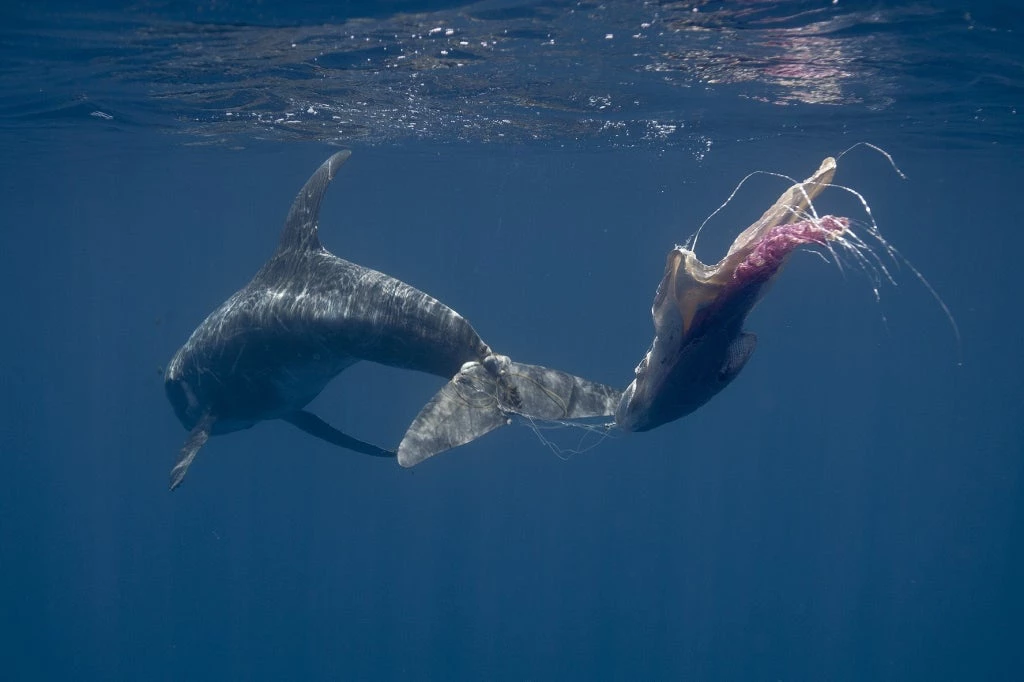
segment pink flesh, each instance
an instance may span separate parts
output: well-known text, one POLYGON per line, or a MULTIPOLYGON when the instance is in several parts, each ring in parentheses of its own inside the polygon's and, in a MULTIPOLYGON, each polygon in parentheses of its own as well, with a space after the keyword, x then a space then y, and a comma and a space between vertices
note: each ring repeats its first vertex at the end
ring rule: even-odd
POLYGON ((771 276, 781 265, 784 259, 795 249, 804 244, 816 244, 824 246, 827 242, 840 236, 849 226, 849 218, 825 216, 820 218, 778 225, 770 230, 747 257, 739 264, 733 274, 734 280, 746 280, 754 276, 767 274, 771 276))

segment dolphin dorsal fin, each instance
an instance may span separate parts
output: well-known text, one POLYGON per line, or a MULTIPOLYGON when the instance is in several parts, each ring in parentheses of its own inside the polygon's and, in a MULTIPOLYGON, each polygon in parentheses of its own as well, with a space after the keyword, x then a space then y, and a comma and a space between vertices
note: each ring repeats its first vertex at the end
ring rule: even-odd
POLYGON ((321 246, 318 234, 318 222, 321 204, 327 188, 339 168, 351 155, 351 151, 343 150, 331 156, 315 171, 296 196, 288 215, 281 236, 277 252, 319 250, 321 246))

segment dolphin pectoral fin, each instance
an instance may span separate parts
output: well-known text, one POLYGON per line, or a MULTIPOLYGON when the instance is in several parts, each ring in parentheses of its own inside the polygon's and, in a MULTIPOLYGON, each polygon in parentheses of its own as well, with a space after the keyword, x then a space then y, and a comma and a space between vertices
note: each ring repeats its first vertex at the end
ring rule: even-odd
POLYGON ((757 336, 749 332, 742 332, 729 347, 725 363, 719 371, 719 381, 725 384, 729 383, 739 374, 750 358, 756 346, 757 336))
POLYGON ((432 456, 472 441, 499 427, 510 423, 513 415, 543 421, 576 420, 613 415, 622 393, 616 389, 549 368, 512 362, 506 356, 490 355, 483 363, 475 362, 466 363, 457 375, 437 393, 420 412, 408 429, 398 449, 399 465, 410 467, 432 456))
POLYGON ((356 439, 336 429, 315 415, 305 410, 300 410, 281 417, 293 425, 311 435, 334 445, 360 453, 378 457, 395 457, 396 453, 356 439))
POLYGON ((180 485, 187 471, 199 450, 208 440, 214 420, 213 416, 207 415, 193 428, 181 449, 179 459, 171 471, 169 488, 172 492, 180 485))

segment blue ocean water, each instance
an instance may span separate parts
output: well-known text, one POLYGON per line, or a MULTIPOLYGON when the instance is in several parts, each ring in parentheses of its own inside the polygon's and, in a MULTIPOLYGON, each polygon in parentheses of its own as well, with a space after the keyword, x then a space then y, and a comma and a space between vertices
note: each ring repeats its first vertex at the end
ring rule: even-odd
MULTIPOLYGON (((0 13, 1 278, 5 313, 0 345, 0 449, 6 477, 0 499, 0 619, 4 680, 1024 680, 1024 393, 1021 306, 1024 13, 1013 3, 796 0, 703 2, 212 2, 6 3, 0 13), (320 227, 324 245, 345 258, 379 269, 431 293, 466 316, 495 351, 624 387, 652 338, 650 306, 669 249, 686 240, 752 170, 804 178, 824 159, 865 140, 890 152, 906 180, 880 154, 861 146, 840 159, 836 181, 860 191, 885 237, 925 277, 937 298, 907 265, 885 260, 894 281, 798 252, 748 322, 759 347, 738 380, 697 413, 648 433, 616 435, 577 455, 559 458, 526 426, 504 429, 410 469, 342 451, 278 422, 210 440, 179 491, 167 493, 167 476, 186 435, 164 397, 161 368, 207 313, 248 280, 272 251, 292 197, 315 167, 340 146, 355 152, 328 192, 320 227)), ((365 363, 345 371, 313 404, 318 413, 347 433, 392 447, 440 380, 365 363)), ((751 179, 702 231, 697 255, 712 263, 788 184, 763 174, 751 179)), ((859 201, 830 189, 818 208, 868 222, 859 201)), ((563 447, 576 447, 582 432, 564 428, 542 433, 563 447)))

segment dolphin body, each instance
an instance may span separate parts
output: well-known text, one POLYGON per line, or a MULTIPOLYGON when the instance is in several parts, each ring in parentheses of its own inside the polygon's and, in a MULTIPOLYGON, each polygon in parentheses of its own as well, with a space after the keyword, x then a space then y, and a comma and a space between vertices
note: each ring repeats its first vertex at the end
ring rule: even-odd
POLYGON ((318 234, 319 211, 327 186, 351 152, 336 152, 311 176, 292 203, 277 249, 250 282, 209 315, 168 363, 165 374, 165 391, 181 423, 190 431, 170 476, 170 490, 179 486, 195 456, 210 436, 249 428, 263 420, 282 419, 331 444, 372 456, 397 458, 408 467, 442 451, 470 441, 508 422, 513 415, 542 419, 575 419, 612 416, 622 392, 552 369, 512 362, 508 357, 494 354, 465 318, 436 299, 388 275, 339 258, 322 247, 318 234), (425 372, 450 380, 419 414, 395 452, 359 440, 339 431, 304 408, 337 375, 360 359, 425 372))
POLYGON ((706 265, 689 249, 678 245, 668 255, 665 271, 651 308, 656 335, 648 353, 635 369, 635 378, 624 391, 615 416, 615 426, 627 431, 646 431, 688 415, 710 400, 736 378, 754 352, 756 336, 744 330, 745 320, 778 275, 789 256, 801 246, 813 244, 828 249, 831 244, 845 245, 851 222, 845 217, 819 216, 809 207, 822 190, 831 185, 837 162, 829 156, 809 178, 792 186, 755 222, 737 236, 725 257, 715 265, 706 265))

